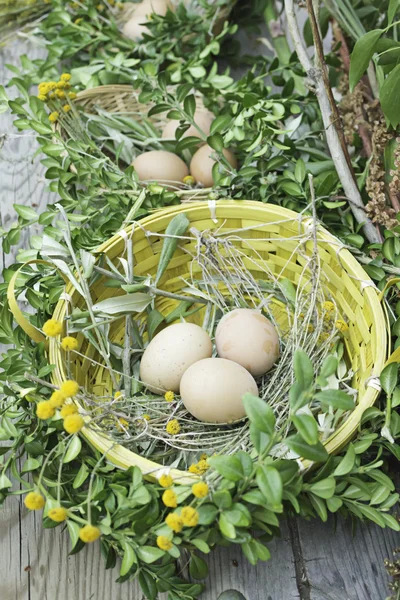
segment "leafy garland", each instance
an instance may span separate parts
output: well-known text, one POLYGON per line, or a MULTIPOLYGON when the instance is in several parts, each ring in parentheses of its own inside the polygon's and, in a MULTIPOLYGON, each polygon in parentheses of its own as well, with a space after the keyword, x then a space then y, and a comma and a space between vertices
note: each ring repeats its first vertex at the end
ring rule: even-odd
MULTIPOLYGON (((48 394, 48 388, 39 383, 33 386, 26 373, 48 382, 51 369, 47 362, 44 344, 32 344, 18 326, 14 330, 5 295, 14 267, 4 273, 5 283, 1 285, 2 306, 0 326, 0 341, 16 345, 3 356, 1 421, 0 438, 9 443, 2 450, 1 498, 30 491, 25 504, 32 509, 45 507, 44 527, 66 524, 74 553, 100 535, 108 569, 122 556, 120 582, 136 575, 147 598, 156 598, 158 592, 169 590, 169 600, 198 597, 202 587, 175 577, 175 561, 184 549, 190 556, 190 575, 197 580, 206 575, 206 564, 195 552, 206 553, 218 543, 239 543, 252 564, 270 557, 265 542, 278 533, 279 519, 294 512, 308 518, 317 516, 326 521, 329 511, 399 529, 398 523, 388 512, 399 499, 381 457, 392 455, 397 462, 400 458, 400 419, 398 411, 400 393, 397 385, 397 365, 388 365, 380 380, 388 399, 365 412, 358 437, 336 457, 309 455, 309 459, 320 461, 320 467, 304 474, 294 461, 270 461, 271 451, 277 442, 273 415, 265 404, 257 405, 257 412, 247 412, 253 429, 253 443, 259 455, 257 464, 244 451, 229 457, 216 457, 198 467, 200 475, 208 467, 220 475, 217 492, 204 482, 203 487, 173 486, 167 477, 151 484, 134 468, 121 472, 105 462, 104 457, 74 434, 66 435, 61 414, 48 423, 37 419, 35 412, 36 401, 48 394), (24 489, 12 492, 9 472, 20 481, 24 489), (20 474, 17 459, 24 453, 28 456, 20 474), (255 538, 249 531, 254 528, 263 533, 255 538), (45 461, 51 451, 53 461, 45 461)), ((53 145, 54 133, 41 100, 27 95, 36 66, 25 59, 25 75, 13 78, 23 97, 10 103, 3 94, 1 101, 18 115, 17 128, 36 130, 47 158, 48 178, 54 180, 50 187, 58 192, 71 221, 75 248, 93 248, 120 228, 128 211, 136 218, 156 205, 164 205, 169 199, 138 190, 133 174, 105 156, 86 153, 87 147, 79 142, 75 148, 60 135, 53 145), (89 195, 79 187, 89 173, 92 178, 89 195), (108 190, 100 200, 95 192, 100 188, 108 190), (71 164, 78 170, 75 182, 71 164), (136 194, 126 194, 127 188, 136 194)), ((190 68, 182 59, 180 69, 172 68, 166 78, 144 65, 135 72, 138 86, 144 94, 158 94, 157 102, 171 102, 166 83, 178 83, 189 75, 190 88, 181 88, 183 102, 194 84, 212 105, 223 96, 228 102, 221 115, 228 114, 233 102, 249 103, 272 102, 271 111, 279 99, 263 96, 263 80, 249 74, 236 84, 228 78, 218 90, 199 56, 211 44, 203 38, 190 68), (179 72, 173 81, 170 72, 179 72)), ((309 195, 305 173, 328 158, 317 137, 314 149, 308 132, 309 152, 297 142, 289 144, 273 167, 269 154, 263 165, 266 175, 273 170, 287 178, 286 189, 267 180, 265 201, 282 203, 282 196, 291 195, 288 207, 299 208, 309 195), (320 158, 305 162, 303 155, 320 158)), ((26 298, 36 310, 35 323, 42 328, 64 287, 59 276, 40 269, 20 275, 18 291, 26 290, 26 298)), ((357 247, 366 249, 364 241, 343 202, 328 198, 340 189, 334 175, 317 193, 325 221, 335 227, 335 231, 357 247)), ((55 75, 57 62, 68 57, 65 41, 70 37, 70 15, 64 30, 62 8, 55 3, 57 17, 44 21, 44 31, 58 32, 48 59, 40 66, 47 78, 55 75)), ((397 276, 396 228, 387 233, 383 257, 358 256, 383 289, 388 272, 397 276)), ((221 181, 216 195, 232 195, 238 184, 242 197, 257 191, 260 164, 240 179, 221 181)), ((285 112, 298 100, 286 86, 285 75, 293 69, 290 63, 281 68, 279 62, 260 60, 261 72, 281 71, 285 112)), ((5 235, 5 250, 18 241, 20 230, 39 219, 28 207, 18 206, 19 224, 5 235)), ((114 25, 104 33, 105 53, 93 73, 107 73, 109 67, 107 49, 120 38, 114 25)), ((53 207, 39 217, 46 234, 60 241, 59 233, 53 223, 57 213, 53 207)), ((221 129, 213 132, 216 153, 227 142, 231 121, 220 121, 221 129)), ((111 83, 125 81, 135 64, 120 64, 111 83)), ((85 29, 85 43, 79 40, 74 49, 89 48, 95 64, 92 32, 85 29)), ((39 247, 20 253, 20 260, 36 259, 39 247)), ((394 335, 398 335, 396 296, 392 291, 394 335)), ((308 123, 318 114, 310 94, 304 106, 313 107, 308 123)), ((254 158, 246 146, 241 157, 249 166, 254 158)), ((305 390, 313 388, 316 374, 302 384, 305 390)), ((156 19, 158 28, 169 27, 168 19, 156 19)), ((261 130, 261 139, 271 139, 270 130, 261 130)), ((193 115, 186 111, 181 117, 189 123, 193 115)), ((300 453, 307 458, 307 444, 303 445, 300 453)), ((158 65, 166 65, 164 53, 158 65)), ((251 139, 260 132, 257 124, 251 139)), ((372 249, 379 253, 381 244, 372 249)), ((364 168, 362 158, 356 161, 364 168)))

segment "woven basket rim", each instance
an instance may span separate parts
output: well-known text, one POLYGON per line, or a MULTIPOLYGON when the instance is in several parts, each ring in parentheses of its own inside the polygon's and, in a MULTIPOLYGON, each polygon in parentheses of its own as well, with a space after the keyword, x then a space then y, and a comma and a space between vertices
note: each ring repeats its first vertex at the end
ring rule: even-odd
MULTIPOLYGON (((376 328, 375 348, 379 348, 379 353, 375 352, 371 377, 379 377, 387 358, 388 348, 388 335, 385 315, 376 287, 363 268, 337 238, 320 225, 318 231, 318 242, 335 244, 339 247, 337 252, 343 265, 360 281, 360 292, 367 299, 376 328)), ((99 450, 106 453, 109 461, 123 469, 136 464, 149 479, 157 478, 157 473, 165 469, 165 467, 138 455, 120 445, 114 445, 101 429, 85 428, 81 431, 86 439, 99 450), (111 445, 107 449, 107 442, 111 445)), ((360 402, 345 421, 324 443, 326 450, 331 454, 338 452, 352 437, 360 423, 363 412, 373 405, 379 393, 375 387, 369 385, 360 402)), ((246 218, 251 219, 251 215, 264 211, 271 214, 272 208, 275 220, 298 220, 304 228, 311 219, 288 209, 255 201, 239 200, 221 200, 216 202, 216 214, 221 211, 246 212, 246 218)), ((169 220, 176 215, 183 212, 193 214, 210 208, 208 203, 203 201, 161 209, 138 221, 145 228, 169 220)), ((51 339, 49 346, 50 363, 56 365, 51 378, 58 387, 67 378, 60 358, 60 349, 56 339, 51 339)), ((183 484, 192 482, 196 477, 191 473, 171 468, 171 475, 176 482, 183 484)), ((97 248, 95 252, 99 254, 110 250, 121 241, 121 234, 117 233, 97 248)), ((54 313, 54 318, 63 320, 66 307, 65 301, 59 300, 54 313)), ((125 229, 127 234, 131 233, 134 223, 125 229)), ((71 283, 66 290, 67 295, 73 291, 71 283)), ((308 467, 313 463, 303 460, 304 467, 308 467)), ((272 222, 269 217, 265 222, 272 222)))

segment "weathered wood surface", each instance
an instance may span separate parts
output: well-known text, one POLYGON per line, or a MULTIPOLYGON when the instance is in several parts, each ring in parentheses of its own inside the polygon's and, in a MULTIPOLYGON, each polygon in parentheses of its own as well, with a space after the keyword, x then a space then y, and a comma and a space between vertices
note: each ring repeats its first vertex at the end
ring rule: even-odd
MULTIPOLYGON (((282 537, 269 544, 273 559, 254 568, 249 565, 236 547, 217 551, 208 557, 210 572, 203 600, 216 600, 219 594, 226 589, 238 589, 249 600, 383 600, 387 597, 387 580, 383 562, 400 543, 398 534, 372 526, 361 526, 353 539, 349 523, 339 521, 335 534, 332 523, 293 521, 282 527, 282 537)), ((76 556, 68 556, 69 537, 60 530, 42 530, 41 515, 26 511, 20 498, 14 497, 7 500, 0 513, 0 600, 142 600, 142 594, 134 581, 116 585, 119 570, 105 571, 98 544, 91 545, 76 556)), ((2 115, 0 123, 0 135, 7 135, 0 157, 0 225, 8 229, 15 218, 12 203, 19 203, 35 207, 42 212, 48 201, 54 201, 55 196, 47 191, 42 168, 37 158, 32 162, 35 149, 34 138, 28 134, 19 135, 12 129, 10 115, 2 115)), ((4 63, 18 63, 18 55, 28 51, 31 57, 36 51, 22 42, 17 42, 0 51, 0 80, 2 84, 10 78, 4 67, 4 63)), ((0 254, 0 267, 11 264, 16 256, 13 252, 9 255, 0 254)), ((20 242, 22 246, 29 240, 27 233, 20 242)))

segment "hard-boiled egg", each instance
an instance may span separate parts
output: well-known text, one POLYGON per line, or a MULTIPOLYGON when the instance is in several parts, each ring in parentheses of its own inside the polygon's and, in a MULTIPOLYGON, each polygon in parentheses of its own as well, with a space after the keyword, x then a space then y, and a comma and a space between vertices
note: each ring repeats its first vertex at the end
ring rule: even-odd
POLYGON ((246 416, 242 399, 244 394, 249 393, 258 396, 257 384, 251 374, 239 364, 222 358, 206 358, 191 365, 185 372, 181 380, 180 389, 182 400, 186 408, 193 416, 202 421, 213 423, 227 423, 236 421, 246 416))
POLYGON ((259 376, 269 371, 279 357, 280 352, 279 345, 279 338, 276 329, 269 319, 262 315, 259 311, 250 309, 236 309, 224 315, 218 325, 215 336, 217 351, 220 357, 234 361, 240 364, 254 376, 259 376))
POLYGON ((212 356, 212 345, 211 340, 207 332, 197 325, 189 323, 177 323, 166 328, 156 335, 147 347, 142 357, 140 365, 140 378, 147 388, 153 392, 161 395, 168 391, 178 392, 181 379, 185 371, 194 363, 204 358, 212 356))
POLYGON ((173 153, 162 150, 157 151, 148 151, 136 157, 132 163, 140 181, 151 182, 157 181, 160 185, 173 183, 172 188, 181 186, 183 180, 189 173, 188 167, 180 157, 173 153))
MULTIPOLYGON (((212 174, 212 169, 216 161, 211 156, 214 152, 209 145, 202 145, 193 156, 190 165, 190 173, 198 183, 200 183, 205 187, 210 187, 215 183, 212 174)), ((235 168, 237 167, 237 161, 234 155, 231 151, 224 149, 223 154, 230 164, 235 168)))
MULTIPOLYGON (((194 120, 196 124, 206 136, 210 136, 210 129, 214 116, 211 112, 204 108, 196 110, 194 116, 194 120)), ((168 139, 175 139, 175 133, 179 125, 179 120, 169 120, 162 133, 162 137, 168 139)), ((195 126, 191 125, 181 137, 186 137, 193 136, 202 139, 199 131, 195 126)))

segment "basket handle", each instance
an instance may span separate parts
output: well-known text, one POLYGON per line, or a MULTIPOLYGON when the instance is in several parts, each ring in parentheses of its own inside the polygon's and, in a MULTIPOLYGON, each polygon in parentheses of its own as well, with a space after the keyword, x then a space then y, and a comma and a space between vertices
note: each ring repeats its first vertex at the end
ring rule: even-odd
MULTIPOLYGON (((29 321, 23 314, 17 303, 17 298, 15 292, 16 281, 22 269, 31 264, 45 264, 54 267, 51 262, 39 259, 35 259, 26 262, 17 269, 10 280, 7 291, 7 298, 10 309, 16 322, 31 339, 37 343, 44 342, 46 339, 39 329, 32 325, 29 321)), ((66 283, 68 283, 68 279, 61 273, 60 273, 66 283)))

